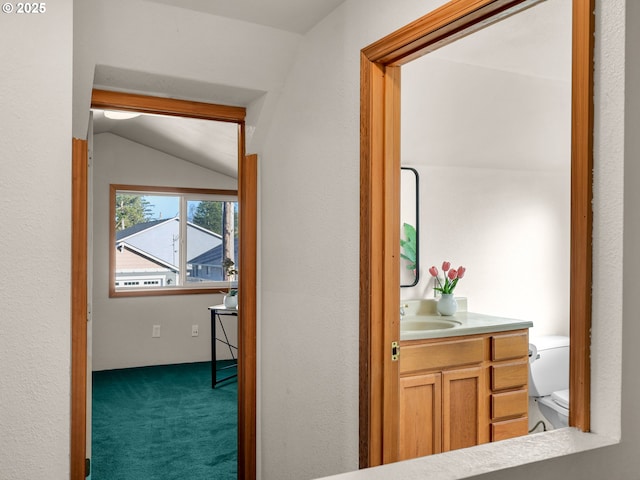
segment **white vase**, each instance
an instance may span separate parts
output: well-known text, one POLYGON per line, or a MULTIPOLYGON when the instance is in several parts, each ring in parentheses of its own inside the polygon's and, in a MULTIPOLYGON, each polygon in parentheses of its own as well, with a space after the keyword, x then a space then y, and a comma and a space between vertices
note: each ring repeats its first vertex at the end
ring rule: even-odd
POLYGON ((437 301, 437 310, 440 315, 445 316, 451 316, 455 314, 457 310, 457 302, 453 294, 442 294, 441 298, 437 301))
POLYGON ((223 301, 224 304, 226 308, 237 308, 238 301, 238 297, 237 294, 232 296, 230 295, 225 295, 223 301))

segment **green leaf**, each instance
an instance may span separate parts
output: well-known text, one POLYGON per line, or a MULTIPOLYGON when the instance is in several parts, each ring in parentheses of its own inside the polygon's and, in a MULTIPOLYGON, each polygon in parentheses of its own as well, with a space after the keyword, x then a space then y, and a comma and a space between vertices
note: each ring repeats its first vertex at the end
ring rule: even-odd
POLYGON ((401 256, 403 255, 410 260, 415 262, 416 258, 416 251, 414 246, 402 240, 401 241, 401 246, 405 252, 401 252, 401 256))
POLYGON ((415 266, 417 254, 416 235, 416 231, 414 227, 407 223, 403 223, 403 231, 406 239, 400 239, 400 244, 403 251, 401 254, 401 258, 407 259, 409 261, 415 266))
POLYGON ((404 234, 407 239, 408 243, 409 242, 413 245, 417 244, 416 243, 416 238, 417 236, 415 228, 411 224, 405 223, 403 225, 404 234))

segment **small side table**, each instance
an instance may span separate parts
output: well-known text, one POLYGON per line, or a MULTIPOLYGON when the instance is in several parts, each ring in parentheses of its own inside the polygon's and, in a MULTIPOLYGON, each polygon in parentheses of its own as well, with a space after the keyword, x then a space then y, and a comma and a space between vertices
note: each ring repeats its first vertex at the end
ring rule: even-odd
POLYGON ((212 388, 214 388, 217 384, 232 378, 237 377, 237 358, 238 346, 230 343, 220 316, 233 316, 237 318, 238 314, 237 308, 228 308, 223 304, 208 307, 211 313, 211 341, 212 363, 211 369, 212 377, 212 388), (233 363, 217 370, 216 363, 216 342, 220 342, 228 347, 233 363), (236 373, 219 379, 217 379, 216 371, 236 368, 236 373), (219 324, 224 338, 218 338, 217 329, 219 324))

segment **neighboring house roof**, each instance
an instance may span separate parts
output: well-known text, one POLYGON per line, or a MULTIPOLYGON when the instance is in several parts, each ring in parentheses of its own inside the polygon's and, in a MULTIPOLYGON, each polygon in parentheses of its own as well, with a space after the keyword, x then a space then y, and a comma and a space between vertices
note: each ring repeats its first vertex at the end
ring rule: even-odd
MULTIPOLYGON (((173 266, 179 264, 178 251, 179 233, 179 221, 178 217, 168 219, 151 221, 133 226, 116 233, 117 244, 124 243, 151 257, 173 266)), ((187 261, 192 264, 192 259, 201 255, 215 247, 222 244, 222 239, 220 235, 187 221, 187 261)))
POLYGON ((177 217, 173 218, 154 220, 148 222, 142 223, 137 224, 122 230, 116 232, 116 240, 122 240, 128 237, 153 227, 159 224, 164 223, 170 221, 177 220, 177 217))
MULTIPOLYGON (((207 265, 222 265, 223 261, 223 248, 222 243, 196 257, 192 258, 189 263, 207 265)), ((238 250, 238 238, 234 238, 234 252, 236 252, 236 259, 235 263, 237 268, 238 262, 237 260, 238 256, 237 254, 238 250)))

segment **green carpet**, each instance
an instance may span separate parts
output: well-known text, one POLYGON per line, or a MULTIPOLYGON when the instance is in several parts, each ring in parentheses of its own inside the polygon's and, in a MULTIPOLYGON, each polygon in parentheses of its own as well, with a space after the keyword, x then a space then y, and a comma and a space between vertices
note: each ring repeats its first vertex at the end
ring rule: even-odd
MULTIPOLYGON (((202 480, 206 479, 237 480, 237 381, 233 379, 211 388, 210 362, 93 372, 92 439, 92 480, 166 480, 177 479, 202 480)), ((230 374, 230 369, 218 374, 219 378, 230 374)), ((218 361, 219 368, 225 363, 218 361)))

